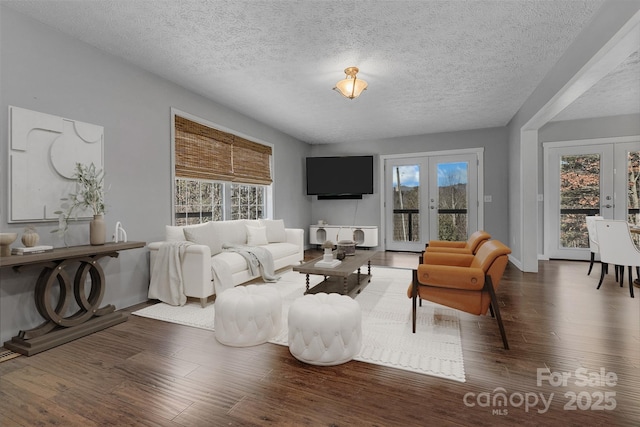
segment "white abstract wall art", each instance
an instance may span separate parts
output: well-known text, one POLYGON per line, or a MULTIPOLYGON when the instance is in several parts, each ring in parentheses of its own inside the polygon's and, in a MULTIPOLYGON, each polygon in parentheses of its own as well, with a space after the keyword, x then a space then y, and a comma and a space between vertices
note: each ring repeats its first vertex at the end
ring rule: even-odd
MULTIPOLYGON (((73 178, 76 163, 88 164, 93 163, 100 169, 104 169, 104 127, 81 122, 17 107, 9 106, 9 222, 57 221, 59 216, 53 213, 61 209, 61 199, 74 191, 75 185, 73 178)), ((90 212, 79 213, 79 218, 90 218, 90 212)))

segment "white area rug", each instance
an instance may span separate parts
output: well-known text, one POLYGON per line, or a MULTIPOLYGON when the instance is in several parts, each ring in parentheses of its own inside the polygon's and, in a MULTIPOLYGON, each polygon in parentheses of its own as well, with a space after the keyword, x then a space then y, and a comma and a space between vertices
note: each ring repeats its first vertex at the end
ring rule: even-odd
MULTIPOLYGON (((360 352, 354 359, 360 361, 458 381, 465 382, 465 377, 458 315, 456 311, 427 302, 418 308, 417 329, 414 335, 411 330, 411 300, 405 295, 411 279, 411 270, 376 267, 372 267, 372 281, 355 300, 360 304, 362 312, 363 344, 360 352)), ((135 315, 214 331, 214 303, 202 309, 199 302, 189 301, 185 306, 179 307, 159 303, 134 312, 135 315)), ((283 329, 270 342, 281 345, 288 345, 287 312, 292 301, 303 296, 305 275, 288 270, 277 283, 265 284, 279 290, 283 299, 283 329)), ((323 278, 318 276, 310 276, 312 286, 323 278)))

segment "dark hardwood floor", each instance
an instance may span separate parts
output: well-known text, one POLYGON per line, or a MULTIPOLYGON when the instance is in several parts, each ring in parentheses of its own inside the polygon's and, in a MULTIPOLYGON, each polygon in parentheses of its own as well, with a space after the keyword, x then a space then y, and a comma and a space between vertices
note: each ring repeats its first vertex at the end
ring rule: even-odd
MULTIPOLYGON (((62 425, 67 426, 143 425, 172 426, 250 426, 257 425, 366 426, 487 425, 640 426, 640 288, 631 300, 627 287, 619 288, 610 274, 600 290, 596 290, 599 266, 587 277, 587 262, 548 261, 540 263, 539 274, 522 273, 510 264, 497 294, 511 347, 504 351, 496 323, 490 316, 479 317, 460 313, 462 340, 467 380, 466 384, 354 361, 334 367, 309 366, 294 359, 285 346, 269 344, 246 348, 229 348, 218 343, 209 331, 133 316, 126 322, 31 357, 22 356, 0 364, 0 426, 62 425), (508 398, 503 407, 500 395, 508 398), (564 372, 566 384, 560 384, 564 372)), ((387 252, 377 255, 372 264, 408 268, 417 264, 417 255, 387 252)), ((130 313, 147 304, 142 304, 123 310, 130 313)))

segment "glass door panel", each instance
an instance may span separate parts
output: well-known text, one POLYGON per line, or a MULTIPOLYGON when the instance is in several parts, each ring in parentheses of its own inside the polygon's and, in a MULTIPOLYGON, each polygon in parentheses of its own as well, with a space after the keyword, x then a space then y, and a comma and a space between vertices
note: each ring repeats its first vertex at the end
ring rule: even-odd
POLYGON ((627 153, 627 184, 628 188, 627 207, 627 221, 632 224, 639 225, 640 223, 640 202, 639 204, 640 196, 640 151, 631 151, 627 153))
POLYGON ((425 189, 421 184, 421 172, 424 168, 423 162, 413 160, 399 160, 387 161, 385 168, 388 188, 386 206, 392 209, 388 210, 386 227, 387 233, 387 249, 391 250, 414 251, 424 250, 424 233, 423 226, 424 218, 421 214, 424 199, 422 193, 425 189))
POLYGON ((477 186, 477 161, 475 155, 457 155, 455 156, 436 156, 431 158, 429 168, 431 175, 430 183, 429 200, 430 213, 429 230, 430 239, 457 241, 467 240, 469 233, 477 230, 477 209, 478 205, 477 186))
POLYGON ((393 216, 394 214, 393 223, 393 240, 403 242, 415 242, 420 240, 420 204, 419 165, 409 165, 405 166, 394 166, 393 169, 393 216))
POLYGON ((421 252, 429 240, 466 240, 470 232, 478 230, 479 209, 478 204, 478 154, 456 154, 425 156, 402 159, 385 159, 385 247, 390 250, 421 252))
POLYGON ((600 215, 605 218, 623 220, 635 224, 640 224, 640 141, 633 142, 616 142, 603 144, 559 146, 545 149, 546 155, 545 177, 549 178, 545 206, 545 235, 545 252, 551 258, 576 259, 588 260, 590 255, 585 216, 600 215))
POLYGON ((601 162, 602 156, 599 152, 594 154, 560 155, 560 248, 590 248, 586 226, 586 216, 600 215, 601 173, 601 162))

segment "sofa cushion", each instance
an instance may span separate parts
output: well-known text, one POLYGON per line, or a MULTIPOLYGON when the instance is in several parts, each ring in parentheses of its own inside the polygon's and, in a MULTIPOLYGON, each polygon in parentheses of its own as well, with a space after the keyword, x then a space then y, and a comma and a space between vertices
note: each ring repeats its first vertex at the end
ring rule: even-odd
POLYGON ((245 245, 247 242, 246 220, 231 220, 227 221, 218 221, 214 222, 215 226, 220 238, 221 244, 241 245, 245 245))
POLYGON ((224 251, 219 253, 214 257, 218 260, 224 261, 228 266, 231 273, 234 274, 248 269, 247 261, 243 256, 236 252, 228 252, 224 251))
POLYGON ((222 252, 222 241, 217 225, 216 227, 217 222, 207 222, 207 223, 184 227, 183 229, 186 240, 198 244, 209 246, 212 256, 222 252))
POLYGON ((260 246, 268 244, 266 229, 266 227, 255 227, 247 225, 246 227, 247 233, 247 246, 260 246))
POLYGON ((274 260, 277 260, 281 258, 296 254, 301 249, 297 245, 290 243, 283 242, 285 243, 271 243, 263 247, 266 249, 272 254, 274 260))
POLYGON ((271 220, 261 219, 260 224, 266 228, 267 239, 269 243, 277 243, 286 242, 287 239, 286 234, 284 222, 282 219, 276 220, 271 220))
POLYGON ((185 241, 186 239, 183 230, 183 226, 177 226, 165 225, 165 241, 185 241))

